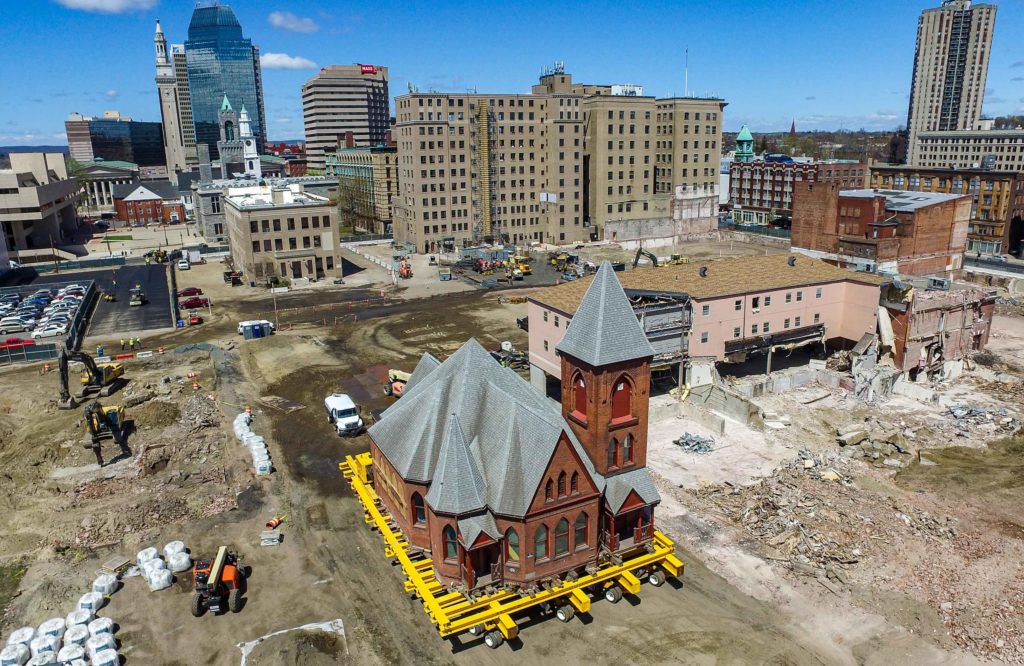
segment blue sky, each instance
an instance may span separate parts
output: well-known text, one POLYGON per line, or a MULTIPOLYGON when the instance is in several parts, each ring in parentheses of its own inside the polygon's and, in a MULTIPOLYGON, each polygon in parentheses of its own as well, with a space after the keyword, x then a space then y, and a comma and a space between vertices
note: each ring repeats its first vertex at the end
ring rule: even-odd
MULTIPOLYGON (((404 93, 410 81, 422 90, 527 92, 543 65, 562 60, 576 80, 591 83, 641 83, 649 95, 683 94, 684 49, 689 48, 691 92, 716 94, 728 100, 724 128, 735 131, 744 122, 755 132, 785 130, 794 116, 799 129, 891 129, 905 121, 918 13, 939 0, 832 0, 692 0, 574 4, 532 0, 490 5, 479 2, 337 2, 238 0, 230 2, 246 33, 277 65, 264 63, 264 82, 270 139, 302 138, 300 86, 319 66, 359 62, 390 67, 392 96, 404 93)), ((31 0, 4 3, 0 19, 0 144, 66 143, 62 125, 68 113, 98 114, 115 109, 138 120, 159 120, 154 74, 153 25, 158 17, 170 42, 183 42, 194 3, 190 0, 31 0)), ((999 4, 985 107, 986 114, 1024 113, 1024 58, 1012 35, 1024 29, 1024 2, 1003 0, 999 4)))

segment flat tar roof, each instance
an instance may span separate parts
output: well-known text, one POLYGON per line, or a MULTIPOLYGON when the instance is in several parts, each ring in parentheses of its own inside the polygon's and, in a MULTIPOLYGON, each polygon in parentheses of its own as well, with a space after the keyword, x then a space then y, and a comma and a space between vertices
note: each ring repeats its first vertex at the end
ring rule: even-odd
POLYGON ((910 212, 925 207, 958 199, 966 195, 959 194, 876 189, 859 189, 857 190, 844 190, 840 192, 840 197, 871 198, 881 195, 886 197, 886 210, 902 212, 910 212))

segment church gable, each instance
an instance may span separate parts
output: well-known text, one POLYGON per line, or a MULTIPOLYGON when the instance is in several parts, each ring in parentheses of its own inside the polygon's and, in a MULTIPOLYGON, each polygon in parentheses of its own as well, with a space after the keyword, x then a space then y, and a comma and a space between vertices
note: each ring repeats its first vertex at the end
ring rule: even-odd
POLYGON ((574 446, 570 442, 567 435, 563 433, 554 449, 536 488, 530 506, 529 513, 536 512, 561 501, 589 496, 599 491, 598 486, 588 471, 574 446), (573 486, 575 476, 575 492, 573 486))

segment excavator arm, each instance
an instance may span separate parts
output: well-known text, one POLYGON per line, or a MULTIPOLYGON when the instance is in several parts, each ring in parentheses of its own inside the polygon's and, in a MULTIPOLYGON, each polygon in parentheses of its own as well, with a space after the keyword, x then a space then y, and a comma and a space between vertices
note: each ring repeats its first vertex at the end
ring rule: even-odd
POLYGON ((636 268, 642 255, 652 262, 653 267, 657 268, 659 264, 657 257, 652 253, 643 249, 641 246, 637 251, 633 263, 633 268, 636 268))
POLYGON ((58 360, 58 367, 60 382, 60 403, 63 405, 73 406, 69 383, 69 361, 66 349, 62 348, 58 360))
POLYGON ((91 379, 89 383, 98 386, 102 386, 104 377, 102 372, 96 365, 91 356, 81 351, 76 351, 69 355, 69 360, 81 363, 85 366, 91 379))

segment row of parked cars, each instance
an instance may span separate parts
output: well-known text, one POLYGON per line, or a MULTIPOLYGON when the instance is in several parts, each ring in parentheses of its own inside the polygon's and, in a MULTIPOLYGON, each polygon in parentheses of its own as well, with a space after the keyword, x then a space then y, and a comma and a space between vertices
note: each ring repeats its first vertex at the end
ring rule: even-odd
POLYGON ((0 335, 17 332, 31 332, 31 337, 36 339, 61 336, 66 334, 76 313, 84 300, 86 286, 72 283, 58 290, 44 287, 27 296, 18 293, 0 295, 0 335))

